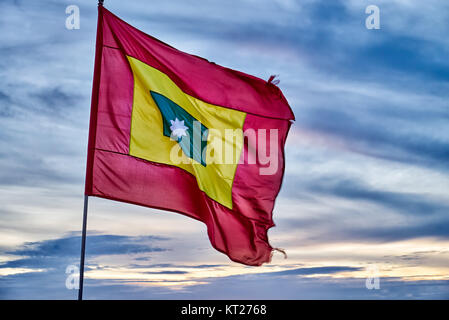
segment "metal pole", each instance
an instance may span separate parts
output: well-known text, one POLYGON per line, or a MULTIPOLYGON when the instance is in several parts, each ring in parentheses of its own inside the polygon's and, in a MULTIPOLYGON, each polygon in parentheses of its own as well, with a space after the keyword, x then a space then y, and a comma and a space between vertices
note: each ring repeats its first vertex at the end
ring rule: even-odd
MULTIPOLYGON (((80 264, 79 283, 78 300, 82 301, 83 295, 84 272, 85 258, 86 237, 87 223, 88 201, 88 197, 85 193, 84 198, 84 208, 83 215, 82 234, 81 251, 80 264)), ((101 12, 99 8, 98 24, 97 29, 96 52, 96 56, 94 76, 94 86, 93 93, 92 97, 94 97, 95 87, 98 83, 95 76, 98 71, 99 65, 98 61, 100 61, 101 51, 99 51, 100 46, 99 37, 99 33, 102 29, 102 25, 101 21, 102 17, 100 15, 101 12)), ((98 0, 98 7, 103 7, 104 0, 98 0)), ((89 167, 89 156, 88 158, 87 171, 89 167)), ((92 121, 90 127, 92 130, 92 121)), ((90 138, 90 132, 89 134, 89 140, 90 138)), ((95 89, 98 90, 98 87, 95 89)))
POLYGON ((84 208, 83 217, 82 234, 81 251, 80 264, 79 285, 78 300, 82 300, 83 294, 84 269, 85 257, 86 234, 87 226, 87 221, 88 201, 88 197, 86 194, 84 197, 84 208))

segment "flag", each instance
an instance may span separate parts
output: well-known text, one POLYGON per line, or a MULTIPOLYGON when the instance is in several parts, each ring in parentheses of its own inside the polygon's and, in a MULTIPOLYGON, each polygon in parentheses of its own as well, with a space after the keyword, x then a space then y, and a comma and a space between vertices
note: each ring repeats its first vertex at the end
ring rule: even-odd
POLYGON ((247 74, 220 66, 199 57, 182 52, 134 28, 103 7, 99 5, 95 62, 88 149, 85 194, 138 205, 180 213, 205 223, 212 246, 234 261, 248 265, 258 265, 270 261, 273 248, 269 244, 267 232, 273 225, 272 214, 275 200, 280 189, 284 171, 284 145, 293 115, 287 101, 278 87, 272 83, 247 74))

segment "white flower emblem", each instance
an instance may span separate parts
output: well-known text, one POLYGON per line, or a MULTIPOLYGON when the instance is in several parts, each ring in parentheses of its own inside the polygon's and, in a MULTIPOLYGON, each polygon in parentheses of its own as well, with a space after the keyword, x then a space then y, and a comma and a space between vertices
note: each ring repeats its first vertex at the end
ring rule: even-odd
POLYGON ((184 120, 178 120, 178 118, 175 118, 175 120, 170 120, 171 124, 170 129, 172 131, 171 136, 176 138, 180 138, 183 136, 187 136, 186 131, 189 128, 184 125, 184 120))

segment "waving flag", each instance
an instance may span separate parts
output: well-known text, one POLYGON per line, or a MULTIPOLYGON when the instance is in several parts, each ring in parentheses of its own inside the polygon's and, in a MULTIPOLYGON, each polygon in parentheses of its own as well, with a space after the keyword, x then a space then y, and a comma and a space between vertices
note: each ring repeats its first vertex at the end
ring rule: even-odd
POLYGON ((273 226, 272 213, 275 199, 280 189, 284 168, 284 145, 293 114, 281 91, 271 82, 220 66, 199 57, 184 53, 134 28, 100 5, 97 34, 96 58, 94 75, 85 194, 160 209, 178 212, 201 221, 207 225, 208 234, 213 247, 226 254, 234 261, 250 265, 259 265, 270 260, 272 249, 268 241, 267 230, 273 226))

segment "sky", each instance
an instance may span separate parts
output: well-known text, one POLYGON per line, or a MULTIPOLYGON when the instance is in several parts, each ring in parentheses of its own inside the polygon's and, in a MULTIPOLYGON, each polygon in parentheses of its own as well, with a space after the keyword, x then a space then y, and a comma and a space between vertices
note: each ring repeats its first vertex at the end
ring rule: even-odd
MULTIPOLYGON (((442 0, 416 1, 346 0, 231 0, 225 1, 201 0, 131 1, 105 0, 105 7, 132 25, 181 50, 264 79, 278 74, 281 88, 296 116, 287 140, 285 177, 274 211, 275 227, 269 230, 270 243, 287 251, 288 259, 276 252, 271 262, 260 267, 249 267, 233 262, 210 245, 204 224, 179 214, 95 198, 89 198, 89 208, 84 299, 449 299, 449 293, 449 46, 449 2, 442 0), (365 8, 373 4, 380 8, 380 29, 367 29, 365 8)), ((85 169, 97 15, 96 1, 40 1, 0 0, 0 239, 0 299, 75 299, 78 291, 70 287, 71 267, 79 264, 85 169), (68 5, 77 5, 80 10, 80 29, 68 30, 65 25, 68 5)))

